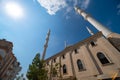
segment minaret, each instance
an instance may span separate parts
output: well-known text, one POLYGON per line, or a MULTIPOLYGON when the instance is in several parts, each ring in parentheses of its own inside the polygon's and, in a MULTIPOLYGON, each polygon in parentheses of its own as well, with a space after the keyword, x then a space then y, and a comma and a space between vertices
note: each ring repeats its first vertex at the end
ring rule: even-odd
POLYGON ((46 52, 48 45, 49 38, 50 34, 50 28, 47 34, 46 41, 44 46, 44 50, 42 56, 42 60, 44 60, 46 52))
POLYGON ((77 7, 75 7, 76 12, 78 12, 83 18, 84 16, 85 21, 86 20, 94 26, 97 30, 102 31, 103 34, 106 38, 109 34, 113 33, 112 32, 100 23, 93 18, 88 14, 84 12, 84 11, 77 7))
POLYGON ((78 12, 83 18, 84 16, 85 21, 86 20, 94 26, 97 30, 102 31, 103 34, 115 48, 119 51, 120 51, 120 34, 114 33, 112 32, 100 23, 93 18, 88 14, 84 12, 84 11, 77 7, 75 7, 76 12, 78 12))
POLYGON ((86 25, 86 28, 91 35, 93 35, 95 34, 91 31, 93 30, 90 30, 86 25))

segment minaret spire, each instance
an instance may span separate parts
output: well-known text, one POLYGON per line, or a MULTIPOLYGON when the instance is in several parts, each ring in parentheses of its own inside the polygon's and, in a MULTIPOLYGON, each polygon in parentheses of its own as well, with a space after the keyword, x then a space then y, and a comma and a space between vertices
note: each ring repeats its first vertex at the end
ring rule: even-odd
POLYGON ((65 47, 66 49, 67 45, 67 41, 64 41, 65 47))
POLYGON ((86 26, 86 27, 88 31, 91 35, 94 35, 93 31, 91 30, 86 26))
POLYGON ((112 33, 112 32, 100 23, 93 18, 88 14, 84 12, 84 11, 77 7, 75 7, 76 12, 78 12, 83 18, 84 16, 85 21, 86 20, 94 26, 97 30, 102 31, 103 35, 106 37, 108 37, 109 34, 112 33))
POLYGON ((44 60, 46 52, 48 45, 49 38, 50 34, 50 28, 47 34, 46 41, 44 46, 44 50, 42 56, 42 60, 44 60))

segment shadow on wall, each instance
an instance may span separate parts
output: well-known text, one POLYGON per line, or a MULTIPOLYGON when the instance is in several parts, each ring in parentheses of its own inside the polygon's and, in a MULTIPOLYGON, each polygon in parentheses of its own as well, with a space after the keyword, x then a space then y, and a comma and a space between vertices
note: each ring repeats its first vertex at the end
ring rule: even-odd
POLYGON ((109 38, 108 39, 113 46, 120 52, 120 38, 111 37, 109 38))

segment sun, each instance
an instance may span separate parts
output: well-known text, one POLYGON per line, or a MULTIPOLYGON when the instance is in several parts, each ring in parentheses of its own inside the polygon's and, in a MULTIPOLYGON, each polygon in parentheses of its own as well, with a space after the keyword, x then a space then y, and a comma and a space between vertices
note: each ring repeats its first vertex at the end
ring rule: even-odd
POLYGON ((7 14, 13 18, 19 18, 23 17, 23 8, 18 4, 14 2, 8 2, 7 4, 6 2, 5 9, 7 14))

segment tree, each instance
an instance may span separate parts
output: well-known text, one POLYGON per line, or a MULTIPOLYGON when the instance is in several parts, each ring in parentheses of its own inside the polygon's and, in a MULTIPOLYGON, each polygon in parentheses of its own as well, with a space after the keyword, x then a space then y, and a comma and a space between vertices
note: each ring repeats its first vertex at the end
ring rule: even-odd
POLYGON ((55 78, 55 79, 56 80, 56 77, 58 79, 60 80, 61 78, 61 72, 60 74, 61 64, 60 63, 56 63, 53 67, 52 65, 51 74, 52 78, 55 78))
POLYGON ((58 74, 60 65, 59 63, 56 63, 54 67, 53 65, 52 72, 53 77, 57 76, 58 78, 58 74))
POLYGON ((15 80, 25 80, 24 75, 25 74, 20 74, 22 75, 18 75, 15 80))
POLYGON ((45 60, 40 59, 40 55, 41 54, 37 53, 32 62, 33 63, 29 65, 29 68, 26 75, 28 79, 29 80, 47 80, 47 72, 45 68, 44 61, 45 60))

